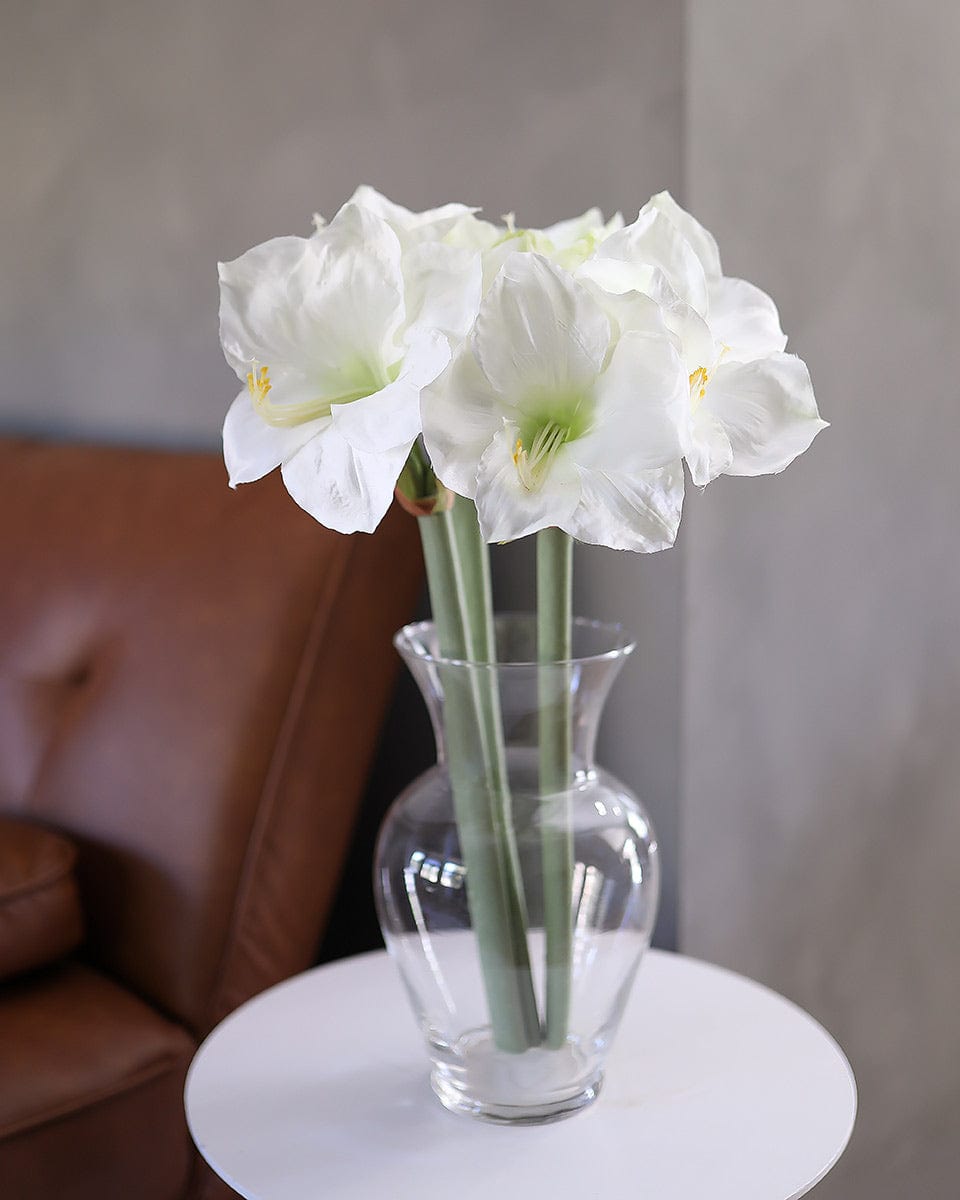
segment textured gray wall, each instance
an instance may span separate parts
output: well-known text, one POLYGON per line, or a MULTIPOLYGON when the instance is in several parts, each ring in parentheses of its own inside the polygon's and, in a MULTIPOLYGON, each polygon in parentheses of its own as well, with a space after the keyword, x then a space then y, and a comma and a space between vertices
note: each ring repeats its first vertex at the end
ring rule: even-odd
POLYGON ((460 198, 497 215, 511 207, 531 225, 597 204, 632 209, 663 179, 676 185, 680 159, 680 14, 669 1, 611 4, 603 22, 579 3, 495 0, 479 5, 441 0, 355 0, 351 4, 245 0, 5 0, 0 11, 0 146, 6 184, 0 192, 0 345, 4 367, 0 388, 3 424, 134 439, 214 442, 235 382, 220 358, 216 334, 216 262, 276 234, 308 232, 314 208, 331 215, 359 182, 371 182, 412 207, 460 198))
POLYGON ((687 177, 690 202, 719 238, 728 269, 765 285, 779 300, 793 347, 810 363, 823 413, 834 424, 783 477, 717 483, 687 511, 681 944, 687 950, 741 969, 785 992, 827 1023, 851 1055, 862 1093, 860 1119, 849 1153, 815 1195, 848 1200, 955 1196, 960 1172, 960 956, 958 863, 960 840, 960 472, 957 468, 960 286, 960 139, 959 10, 931 0, 788 3, 784 0, 695 0, 689 7, 687 177))

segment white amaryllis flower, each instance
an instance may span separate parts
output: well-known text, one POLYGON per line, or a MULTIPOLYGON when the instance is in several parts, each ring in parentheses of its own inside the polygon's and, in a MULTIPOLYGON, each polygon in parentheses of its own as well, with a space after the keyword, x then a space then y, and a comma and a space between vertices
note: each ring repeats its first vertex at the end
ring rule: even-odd
POLYGON ((590 257, 579 266, 576 274, 611 293, 620 294, 636 291, 650 295, 659 302, 679 299, 703 316, 708 310, 708 291, 706 275, 701 261, 686 237, 663 212, 649 202, 640 212, 636 221, 620 229, 604 240, 590 257))
POLYGON ((687 396, 687 380, 671 334, 655 322, 656 305, 642 297, 648 328, 616 337, 602 306, 569 273, 535 253, 515 253, 506 260, 494 285, 482 303, 474 330, 439 380, 423 391, 422 404, 424 439, 437 474, 447 486, 476 500, 482 531, 488 541, 507 541, 556 525, 579 540, 626 550, 653 551, 674 543, 684 494, 677 423, 687 396))
MULTIPOLYGON (((415 212, 390 200, 369 185, 360 185, 348 202, 374 214, 389 225, 399 240, 408 311, 415 314, 408 337, 415 337, 419 331, 438 329, 454 341, 462 338, 472 324, 479 304, 481 275, 477 266, 479 248, 446 237, 458 223, 473 220, 477 209, 458 203, 450 203, 434 209, 415 212)), ((315 213, 314 222, 319 234, 325 227, 323 219, 315 213)))
POLYGON ((718 248, 711 234, 675 202, 667 191, 654 196, 641 211, 636 222, 605 241, 577 271, 578 278, 622 298, 640 291, 658 300, 663 320, 676 338, 688 375, 689 401, 680 424, 682 448, 694 483, 702 487, 720 474, 755 475, 779 472, 803 452, 826 423, 820 419, 808 371, 800 359, 783 353, 786 342, 774 301, 751 283, 722 275, 718 248))
POLYGON ((295 500, 321 523, 340 532, 373 531, 389 506, 399 473, 420 430, 420 390, 435 379, 450 359, 449 343, 441 330, 469 323, 479 298, 480 266, 476 260, 460 282, 474 299, 464 302, 460 290, 446 307, 442 298, 450 292, 444 271, 436 288, 430 262, 414 263, 405 280, 400 239, 388 223, 370 210, 348 202, 331 223, 309 238, 281 237, 263 244, 219 268, 221 340, 226 358, 246 386, 230 408, 224 426, 224 454, 232 486, 255 480, 280 465, 285 485, 295 500))
POLYGON ((820 418, 808 370, 800 358, 783 352, 787 342, 774 301, 764 291, 747 281, 723 275, 716 240, 693 216, 680 207, 667 191, 654 196, 647 206, 662 214, 692 247, 703 268, 707 286, 707 305, 702 319, 677 304, 666 320, 678 330, 690 384, 690 401, 683 433, 685 456, 694 482, 702 486, 721 474, 745 476, 778 473, 805 451, 826 423, 820 418))
POLYGON ((514 214, 507 214, 499 225, 478 218, 471 212, 463 214, 447 232, 444 239, 448 244, 481 251, 483 263, 483 292, 488 291, 508 257, 515 252, 534 252, 568 270, 572 270, 586 260, 613 233, 623 226, 623 218, 619 212, 606 222, 599 208, 593 207, 577 217, 563 220, 545 228, 516 228, 514 214))
POLYGON ((656 211, 686 240, 703 268, 707 292, 707 306, 696 310, 708 320, 713 337, 741 362, 784 351, 788 339, 781 329, 778 311, 772 298, 756 286, 744 280, 723 275, 718 246, 712 235, 689 213, 680 207, 668 191, 653 196, 641 213, 656 211))
MULTIPOLYGON (((815 435, 828 424, 820 418, 807 366, 797 356, 776 351, 755 357, 742 346, 749 344, 750 328, 744 328, 739 349, 715 338, 709 324, 680 302, 663 313, 668 327, 680 333, 678 341, 689 383, 689 399, 681 425, 681 442, 693 483, 702 487, 720 475, 753 476, 780 472, 809 447, 815 435)), ((741 331, 732 325, 728 331, 735 339, 741 331)))

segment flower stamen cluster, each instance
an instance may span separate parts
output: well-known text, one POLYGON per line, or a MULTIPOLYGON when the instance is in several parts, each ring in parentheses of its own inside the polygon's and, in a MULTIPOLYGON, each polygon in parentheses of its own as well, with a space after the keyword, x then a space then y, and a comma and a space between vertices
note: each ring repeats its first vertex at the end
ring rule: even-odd
POLYGON ((534 437, 529 452, 524 447, 522 437, 518 435, 512 457, 519 479, 526 490, 532 492, 539 488, 559 450, 569 438, 570 430, 556 422, 551 421, 540 427, 534 437))
POLYGON ((268 367, 264 365, 258 367, 254 359, 251 371, 247 373, 246 379, 248 390, 253 400, 254 405, 259 408, 265 404, 267 396, 272 386, 269 379, 268 367))
POLYGON ((706 394, 706 387, 710 377, 707 369, 701 366, 689 375, 689 379, 691 407, 695 410, 705 398, 706 394))

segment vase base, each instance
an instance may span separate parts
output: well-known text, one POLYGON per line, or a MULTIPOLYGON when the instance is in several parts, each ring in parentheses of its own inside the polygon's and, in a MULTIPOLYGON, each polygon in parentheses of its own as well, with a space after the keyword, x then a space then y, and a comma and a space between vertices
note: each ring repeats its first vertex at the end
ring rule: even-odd
POLYGON ((561 1100, 533 1105, 502 1105, 469 1098, 435 1073, 431 1075, 431 1086, 440 1101, 449 1111, 491 1123, 509 1125, 540 1125, 562 1120, 574 1115, 593 1103, 600 1091, 602 1076, 573 1096, 561 1100))
POLYGON ((476 1031, 459 1042, 457 1054, 435 1064, 431 1077, 432 1089, 444 1106, 452 1112, 499 1124, 524 1125, 544 1124, 571 1116, 592 1104, 599 1094, 603 1072, 595 1063, 592 1071, 572 1038, 561 1050, 551 1051, 537 1048, 520 1055, 503 1053, 493 1049, 488 1030, 476 1031))

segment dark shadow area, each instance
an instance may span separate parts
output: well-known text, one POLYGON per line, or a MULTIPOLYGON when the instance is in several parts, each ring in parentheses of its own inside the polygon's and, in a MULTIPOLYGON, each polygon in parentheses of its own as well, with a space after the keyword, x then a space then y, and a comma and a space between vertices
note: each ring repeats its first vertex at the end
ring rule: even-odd
MULTIPOLYGON (((401 665, 361 810, 326 934, 319 949, 318 964, 383 947, 373 899, 372 867, 376 837, 381 821, 392 802, 408 784, 436 761, 432 729, 424 700, 410 673, 401 665)), ((418 620, 428 615, 425 596, 418 607, 418 620)))

